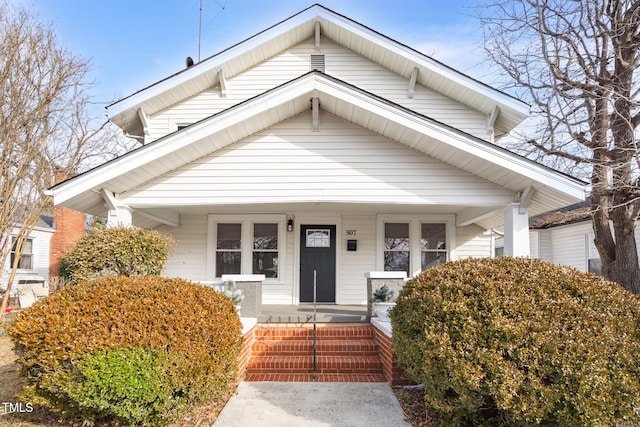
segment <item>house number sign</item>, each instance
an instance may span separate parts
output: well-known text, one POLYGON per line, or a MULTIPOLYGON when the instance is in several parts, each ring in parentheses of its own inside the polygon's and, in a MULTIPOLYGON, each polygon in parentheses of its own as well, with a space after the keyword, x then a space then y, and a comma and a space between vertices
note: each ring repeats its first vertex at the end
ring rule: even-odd
POLYGON ((346 235, 351 236, 355 236, 356 234, 356 229, 347 229, 346 231, 346 235))

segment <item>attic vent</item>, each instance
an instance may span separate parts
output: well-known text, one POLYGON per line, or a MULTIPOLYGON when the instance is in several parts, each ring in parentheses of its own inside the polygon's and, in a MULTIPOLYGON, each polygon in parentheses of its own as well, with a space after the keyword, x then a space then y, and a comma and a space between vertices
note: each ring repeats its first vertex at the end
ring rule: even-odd
POLYGON ((323 55, 311 55, 311 70, 316 70, 318 71, 325 72, 325 56, 323 55))

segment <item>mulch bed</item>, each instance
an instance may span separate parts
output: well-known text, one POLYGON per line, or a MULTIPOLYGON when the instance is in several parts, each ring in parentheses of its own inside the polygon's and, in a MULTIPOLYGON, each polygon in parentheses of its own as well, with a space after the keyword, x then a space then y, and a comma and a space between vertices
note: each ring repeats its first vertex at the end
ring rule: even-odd
POLYGON ((407 422, 408 422, 414 427, 441 427, 440 423, 436 417, 428 413, 424 399, 424 388, 408 387, 394 387, 393 391, 401 406, 407 422))

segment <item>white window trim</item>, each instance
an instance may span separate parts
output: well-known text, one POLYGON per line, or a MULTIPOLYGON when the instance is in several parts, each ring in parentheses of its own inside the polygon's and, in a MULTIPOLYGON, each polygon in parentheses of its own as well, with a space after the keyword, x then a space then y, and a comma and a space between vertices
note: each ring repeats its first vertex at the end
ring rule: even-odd
POLYGON ((207 239, 207 255, 206 264, 207 280, 220 280, 221 276, 217 275, 215 263, 217 235, 217 224, 222 223, 229 224, 233 223, 242 225, 241 233, 241 267, 240 274, 253 274, 253 225, 257 223, 278 223, 278 278, 265 278, 264 283, 278 284, 283 282, 283 276, 286 271, 285 261, 286 257, 286 214, 262 214, 250 215, 242 214, 232 215, 226 214, 222 215, 208 214, 207 239))
POLYGON ((409 223, 410 254, 410 276, 412 277, 421 273, 421 224, 426 223, 441 223, 445 224, 447 255, 447 260, 451 261, 456 259, 455 242, 455 214, 428 214, 422 215, 416 214, 412 215, 394 214, 377 214, 376 225, 377 236, 376 243, 376 269, 380 271, 384 271, 384 237, 385 233, 384 228, 386 222, 409 223))
MULTIPOLYGON (((38 245, 39 243, 37 239, 31 235, 27 237, 27 241, 30 240, 32 241, 31 264, 31 268, 23 269, 25 268, 19 268, 15 271, 21 273, 28 272, 32 272, 36 270, 38 266, 38 245)), ((11 256, 13 253, 13 251, 10 251, 7 265, 9 270, 12 268, 11 260, 11 256)), ((13 240, 18 236, 12 235, 11 238, 11 247, 13 247, 13 240)), ((24 253, 21 255, 25 255, 24 253)))

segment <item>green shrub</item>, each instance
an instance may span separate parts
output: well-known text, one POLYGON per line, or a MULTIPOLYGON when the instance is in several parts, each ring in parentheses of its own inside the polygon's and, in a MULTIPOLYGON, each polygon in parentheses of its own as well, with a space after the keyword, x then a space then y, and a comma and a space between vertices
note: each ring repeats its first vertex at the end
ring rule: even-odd
POLYGON ((170 377, 162 369, 163 351, 133 347, 125 349, 100 350, 90 355, 77 364, 77 376, 68 389, 69 397, 76 402, 85 416, 93 418, 109 416, 123 421, 129 424, 146 424, 155 425, 162 422, 164 413, 176 411, 171 402, 170 377))
POLYGON ((126 227, 96 228, 82 238, 61 262, 59 275, 77 282, 110 275, 125 276, 159 275, 165 267, 169 254, 176 244, 175 240, 154 230, 126 227))
POLYGON ((212 289, 183 280, 149 276, 129 277, 109 276, 65 288, 20 313, 8 332, 14 342, 21 373, 27 377, 28 384, 23 391, 23 398, 30 402, 40 404, 59 412, 92 420, 112 418, 122 423, 163 424, 176 418, 193 404, 222 396, 235 376, 242 339, 240 322, 234 305, 230 299, 212 289), (137 393, 129 393, 141 383, 147 384, 137 393), (143 401, 148 408, 137 408, 143 401))
POLYGON ((636 297, 619 286, 591 274, 537 260, 509 257, 494 259, 467 259, 427 270, 408 282, 398 297, 396 306, 391 312, 394 348, 400 365, 409 377, 424 384, 426 404, 448 425, 510 426, 547 425, 576 426, 611 426, 624 421, 638 423, 640 402, 640 303, 636 297))

